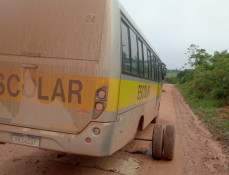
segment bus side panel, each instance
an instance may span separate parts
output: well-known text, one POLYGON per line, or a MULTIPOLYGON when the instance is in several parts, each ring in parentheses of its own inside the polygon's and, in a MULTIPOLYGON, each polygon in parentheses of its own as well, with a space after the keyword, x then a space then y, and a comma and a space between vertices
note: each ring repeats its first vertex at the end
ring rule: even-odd
POLYGON ((130 111, 118 115, 115 124, 114 129, 114 133, 112 142, 111 153, 113 153, 117 151, 121 148, 123 147, 135 137, 140 119, 141 114, 143 110, 143 106, 140 106, 135 108, 132 110, 128 110, 130 111))
MULTIPOLYGON (((158 84, 155 83, 155 84, 151 81, 132 77, 124 75, 123 74, 121 78, 120 90, 119 101, 118 114, 120 114, 141 105, 151 102, 151 108, 149 109, 151 112, 151 117, 153 120, 155 110, 158 84)), ((144 108, 142 115, 144 115, 144 112, 149 108, 145 109, 144 108)))
POLYGON ((161 85, 156 84, 139 82, 129 80, 121 80, 120 88, 119 105, 119 109, 117 119, 115 123, 113 140, 112 143, 111 153, 115 152, 124 146, 133 139, 134 139, 140 123, 141 117, 143 117, 142 129, 145 129, 148 125, 156 116, 158 107, 157 103, 157 99, 161 100, 160 99, 161 92, 160 94, 161 85), (143 87, 148 86, 150 90, 148 96, 140 100, 141 95, 143 96, 147 96, 145 90, 141 90, 143 87))
POLYGON ((162 92, 162 84, 159 84, 157 90, 157 91, 156 105, 155 110, 156 108, 155 113, 156 118, 159 114, 159 111, 160 103, 162 92))

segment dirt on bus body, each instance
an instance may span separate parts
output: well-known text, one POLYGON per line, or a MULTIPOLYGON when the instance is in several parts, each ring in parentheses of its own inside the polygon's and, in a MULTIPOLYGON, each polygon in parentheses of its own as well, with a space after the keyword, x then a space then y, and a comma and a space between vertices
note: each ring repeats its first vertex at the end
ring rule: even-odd
MULTIPOLYGON (((96 158, 80 156, 67 155, 50 151, 46 151, 22 146, 8 144, 0 145, 0 174, 3 175, 32 175, 41 175, 39 174, 50 175, 75 174, 88 175, 92 174, 97 175, 126 174, 137 175, 135 174, 144 175, 148 174, 171 175, 191 175, 195 174, 202 175, 225 175, 229 173, 229 157, 228 153, 223 152, 225 146, 215 141, 210 133, 203 125, 193 113, 183 99, 179 92, 175 89, 173 85, 164 85, 164 90, 161 103, 158 123, 163 124, 174 124, 176 128, 176 140, 174 160, 170 161, 159 160, 161 161, 152 160, 150 153, 150 142, 147 142, 135 140, 131 141, 129 144, 113 155, 105 158, 96 158)), ((151 139, 154 125, 150 124, 145 130, 137 133, 137 138, 142 138, 151 139)))

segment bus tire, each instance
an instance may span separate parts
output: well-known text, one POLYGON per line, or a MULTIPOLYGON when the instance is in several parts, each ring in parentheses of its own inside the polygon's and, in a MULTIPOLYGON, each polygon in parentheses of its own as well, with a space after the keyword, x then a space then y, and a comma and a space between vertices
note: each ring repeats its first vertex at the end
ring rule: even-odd
POLYGON ((165 130, 164 141, 164 159, 167 160, 172 160, 174 156, 174 152, 175 140, 175 130, 174 125, 167 125, 165 130))
POLYGON ((154 127, 153 131, 152 142, 152 158, 158 160, 160 160, 162 158, 163 150, 163 140, 164 130, 162 125, 156 124, 154 127))

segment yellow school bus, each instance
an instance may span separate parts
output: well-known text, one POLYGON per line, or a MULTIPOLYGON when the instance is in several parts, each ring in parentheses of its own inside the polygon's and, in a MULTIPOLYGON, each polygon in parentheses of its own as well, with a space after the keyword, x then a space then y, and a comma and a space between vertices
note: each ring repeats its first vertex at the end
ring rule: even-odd
POLYGON ((140 31, 119 3, 115 0, 46 0, 0 0, 0 142, 26 145, 43 149, 90 156, 106 156, 112 154, 121 148, 134 138, 137 130, 145 128, 157 116, 162 88, 162 63, 158 55, 152 48, 140 31))

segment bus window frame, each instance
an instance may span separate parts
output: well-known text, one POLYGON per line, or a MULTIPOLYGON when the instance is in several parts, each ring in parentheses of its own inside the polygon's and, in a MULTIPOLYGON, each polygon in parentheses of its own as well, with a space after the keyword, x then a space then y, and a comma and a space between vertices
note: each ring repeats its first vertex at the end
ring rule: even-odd
POLYGON ((153 81, 155 81, 155 67, 154 58, 154 54, 155 53, 151 52, 151 76, 153 81))
POLYGON ((147 45, 143 42, 143 67, 144 69, 143 70, 144 74, 143 72, 143 76, 145 79, 149 79, 149 71, 148 56, 148 52, 147 54, 148 49, 147 45), (146 69, 145 65, 145 61, 147 64, 147 69, 148 69, 146 73, 145 67, 146 69))
POLYGON ((121 43, 120 41, 121 45, 121 50, 122 64, 122 72, 126 74, 132 75, 132 68, 131 55, 131 51, 130 38, 130 34, 129 25, 123 20, 121 20, 121 43), (122 24, 126 26, 127 27, 128 37, 127 36, 128 40, 129 50, 128 49, 129 53, 130 68, 130 72, 125 71, 123 61, 123 52, 122 37, 123 37, 122 32, 122 24))
POLYGON ((139 62, 138 47, 138 36, 136 32, 130 27, 129 28, 129 36, 130 48, 130 52, 131 66, 131 75, 135 76, 139 76, 139 62), (131 34, 130 36, 131 31, 135 34, 136 38, 134 39, 136 39, 137 51, 137 61, 136 59, 137 63, 137 74, 133 73, 132 70, 133 67, 132 62, 132 47, 131 38, 131 34))
POLYGON ((152 71, 151 58, 151 50, 150 52, 149 48, 147 48, 147 54, 148 58, 147 56, 148 60, 148 71, 149 69, 148 74, 150 76, 148 76, 151 81, 152 79, 152 71))
POLYGON ((144 64, 143 49, 143 40, 142 42, 141 38, 138 37, 138 52, 139 66, 138 64, 139 72, 138 70, 139 74, 139 77, 144 78, 144 64), (140 62, 139 47, 139 41, 141 44, 140 48, 141 46, 141 53, 142 57, 141 55, 142 60, 141 58, 142 66, 142 72, 140 72, 140 62))
MULTIPOLYGON (((133 77, 137 77, 143 79, 149 80, 151 81, 158 82, 160 81, 158 75, 159 77, 159 67, 158 69, 159 63, 161 61, 157 55, 144 39, 135 27, 129 21, 121 11, 121 20, 120 27, 122 31, 121 25, 122 21, 128 29, 128 36, 129 50, 130 68, 130 72, 125 72, 123 69, 123 65, 121 67, 122 67, 121 73, 125 75, 128 75, 133 77), (138 68, 138 75, 132 73, 132 62, 131 43, 130 30, 131 30, 136 34, 137 38, 137 42, 138 68), (144 74, 144 56, 143 43, 146 47, 147 53, 148 66, 148 77, 145 77, 144 74), (140 74, 140 68, 139 45, 139 40, 141 43, 142 52, 143 70, 143 75, 140 74), (150 75, 151 70, 149 70, 150 69, 150 65, 154 68, 154 77, 150 77, 152 76, 152 74, 150 75), (148 51, 150 51, 151 56, 150 57, 150 61, 148 58, 148 51), (153 61, 153 66, 151 65, 152 63, 153 61), (152 62, 151 62, 151 60, 152 58, 152 62), (158 63, 158 65, 155 64, 158 63)), ((123 64, 122 50, 122 43, 121 46, 121 63, 123 64)), ((122 42, 122 37, 121 40, 122 42)))
POLYGON ((156 56, 154 54, 154 79, 156 83, 157 81, 157 67, 156 60, 156 56))

